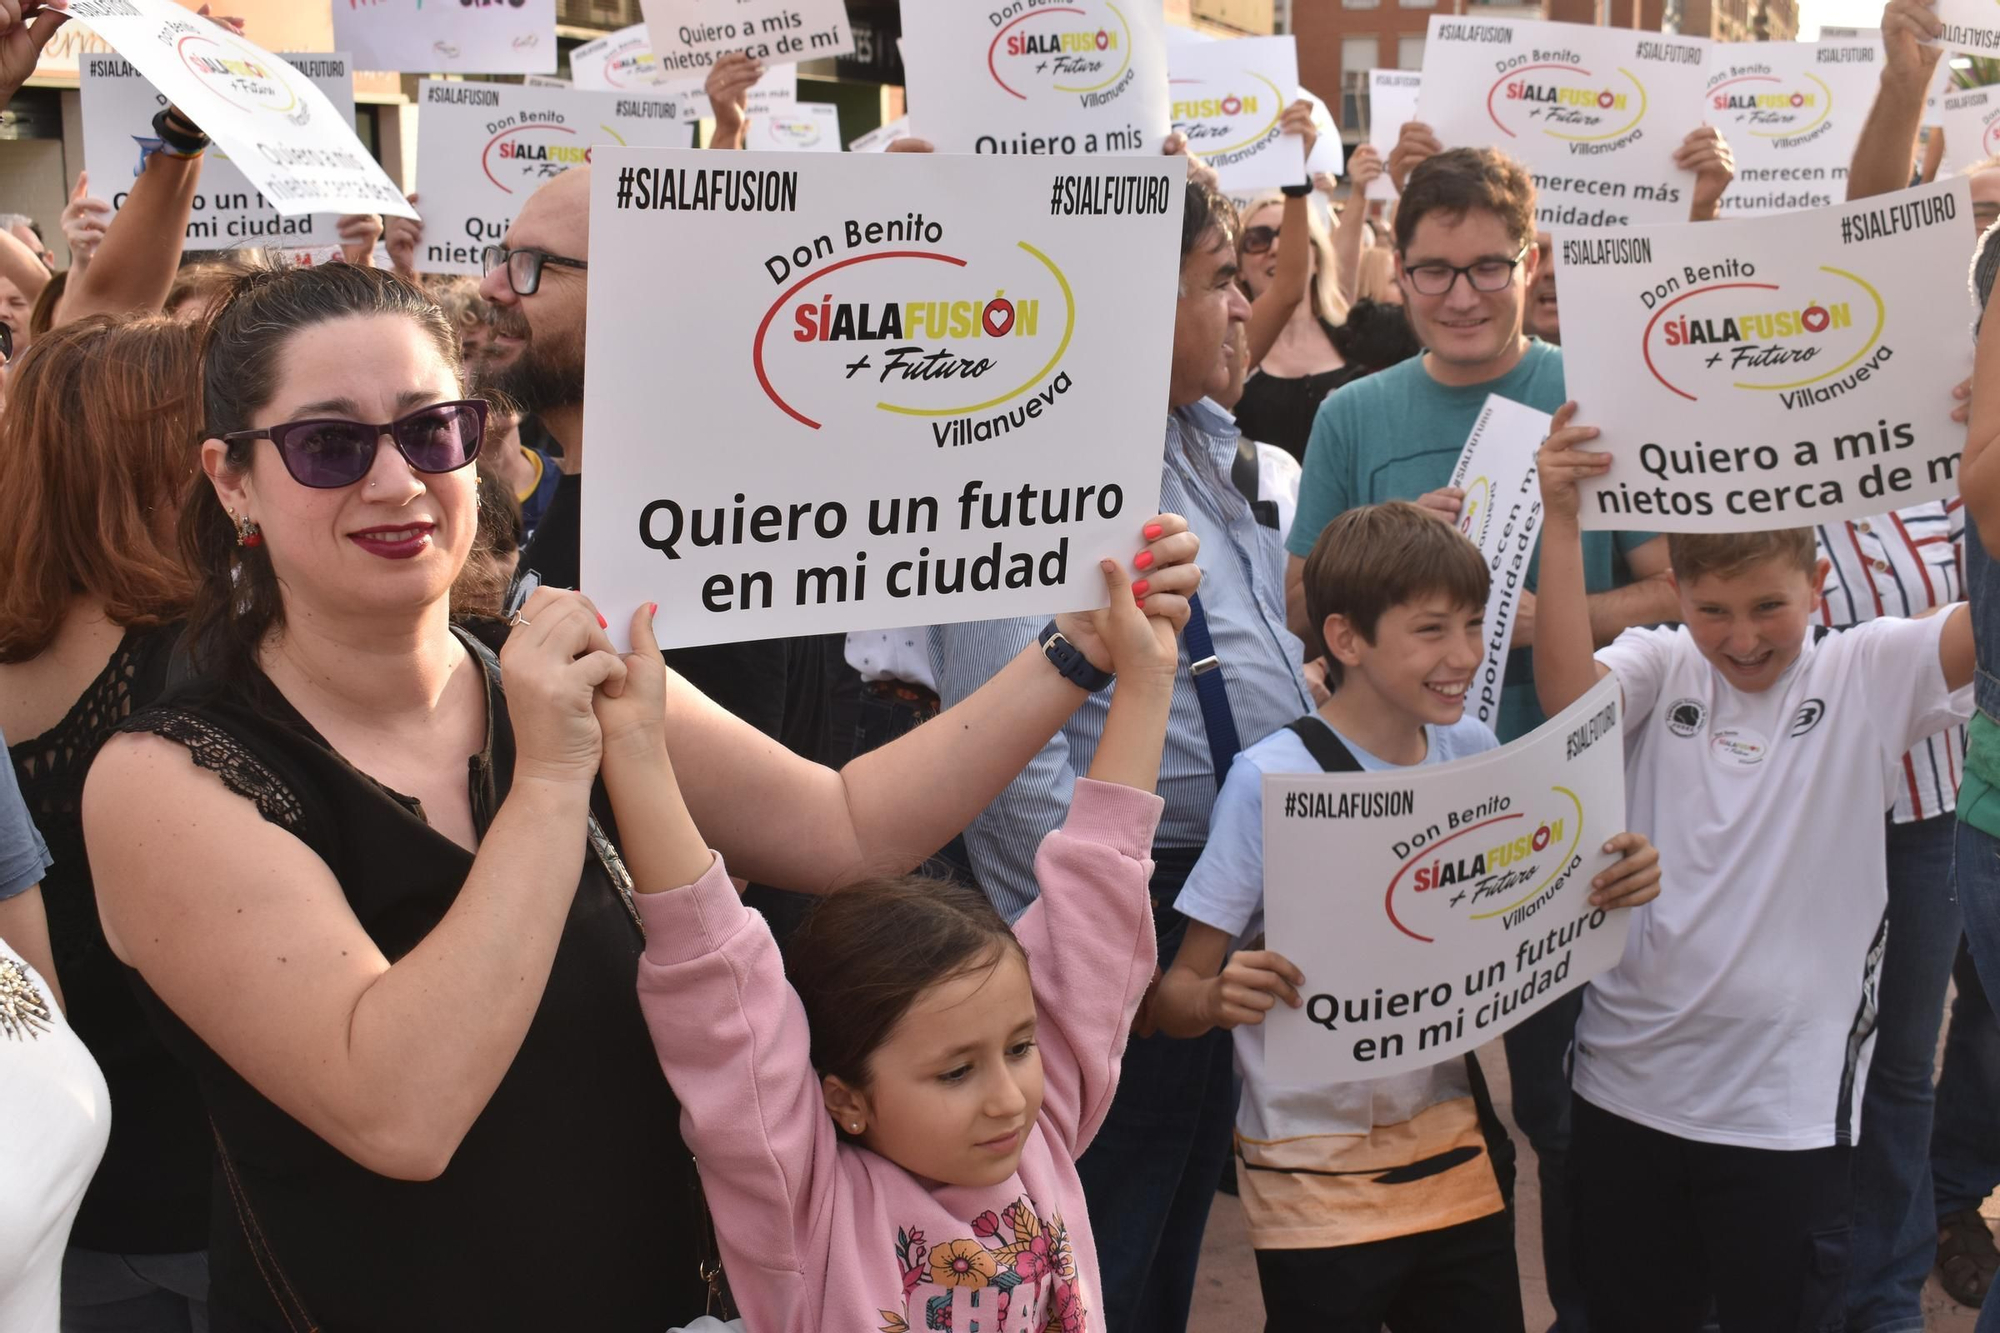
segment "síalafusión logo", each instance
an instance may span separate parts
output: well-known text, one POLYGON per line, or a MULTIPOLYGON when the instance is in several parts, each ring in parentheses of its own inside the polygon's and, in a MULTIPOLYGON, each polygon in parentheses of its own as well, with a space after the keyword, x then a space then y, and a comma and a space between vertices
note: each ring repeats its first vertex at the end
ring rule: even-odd
POLYGON ((823 134, 819 121, 809 115, 778 111, 764 117, 763 133, 770 145, 777 148, 797 150, 810 149, 821 141, 823 134))
POLYGON ((1466 483, 1459 522, 1460 531, 1476 546, 1483 546, 1491 515, 1493 486, 1490 479, 1482 475, 1471 479, 1466 483))
POLYGON ((1406 936, 1427 944, 1455 922, 1506 918, 1509 926, 1532 915, 1582 863, 1577 850, 1583 833, 1584 805, 1569 788, 1556 786, 1539 795, 1495 795, 1478 808, 1454 814, 1449 827, 1436 824, 1394 845, 1395 854, 1407 857, 1387 887, 1384 905, 1391 923, 1406 936))
POLYGON ((1819 266, 1811 282, 1734 281, 1699 286, 1659 305, 1642 335, 1645 365, 1656 380, 1675 394, 1694 402, 1721 392, 1800 393, 1846 373, 1872 356, 1886 357, 1888 349, 1879 347, 1886 319, 1886 302, 1876 287, 1857 273, 1831 266, 1819 266))
POLYGON ((955 419, 1009 411, 1027 422, 1070 388, 1061 367, 1077 318, 1073 289, 1055 260, 1028 240, 990 253, 960 253, 934 248, 943 228, 914 214, 903 233, 917 239, 910 246, 821 263, 789 286, 766 311, 756 334, 751 356, 760 385, 777 410, 813 430, 837 410, 863 403, 891 417, 930 418, 940 446, 965 442, 949 436, 955 419))
POLYGON ((606 52, 603 74, 606 81, 612 88, 620 90, 641 87, 651 87, 656 83, 659 70, 658 62, 647 41, 634 37, 629 37, 606 52))
POLYGON ((1579 63, 1538 63, 1507 70, 1490 88, 1485 102, 1492 121, 1509 139, 1538 134, 1579 144, 1601 144, 1616 140, 1637 128, 1645 117, 1648 101, 1644 86, 1634 74, 1621 67, 1594 70, 1579 63))
POLYGON ((1225 153, 1251 146, 1275 132, 1285 104, 1283 93, 1270 79, 1248 72, 1223 81, 1176 77, 1169 82, 1172 127, 1185 133, 1191 148, 1201 155, 1225 153))
POLYGON ((1830 85, 1809 72, 1792 81, 1774 75, 1751 74, 1725 81, 1709 90, 1709 112, 1735 130, 1782 143, 1813 135, 1833 112, 1834 96, 1830 85))
POLYGON ((270 58, 223 35, 196 32, 181 36, 174 47, 184 66, 215 94, 239 109, 282 116, 303 125, 309 114, 292 81, 298 77, 284 62, 270 58))
POLYGON ((991 15, 997 28, 988 49, 987 69, 994 82, 1009 94, 1024 101, 1044 93, 1083 94, 1108 92, 1122 80, 1131 63, 1131 29, 1120 7, 1111 0, 1083 0, 1068 4, 1034 4, 1027 0, 1011 0, 991 15))
MULTIPOLYGON (((591 138, 574 127, 560 123, 559 113, 548 113, 552 120, 512 126, 492 136, 482 153, 482 166, 490 181, 507 193, 531 194, 540 184, 571 168, 588 164, 591 159, 591 138)), ((598 126, 606 141, 619 144, 626 142, 609 125, 598 126)))

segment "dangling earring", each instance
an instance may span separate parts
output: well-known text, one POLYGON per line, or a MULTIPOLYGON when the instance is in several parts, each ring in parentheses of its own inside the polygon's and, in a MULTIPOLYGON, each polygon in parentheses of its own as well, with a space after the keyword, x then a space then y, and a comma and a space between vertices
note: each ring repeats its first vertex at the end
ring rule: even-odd
POLYGON ((260 527, 255 521, 245 516, 238 516, 230 509, 229 513, 235 524, 237 535, 236 539, 239 547, 261 547, 263 540, 260 527))

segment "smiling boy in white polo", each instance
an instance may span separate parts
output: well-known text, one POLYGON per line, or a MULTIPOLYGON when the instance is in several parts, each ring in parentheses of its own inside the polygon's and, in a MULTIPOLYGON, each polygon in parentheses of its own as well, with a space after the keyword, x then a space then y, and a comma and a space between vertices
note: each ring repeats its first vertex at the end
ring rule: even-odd
POLYGON ((1580 558, 1577 480, 1603 474, 1611 456, 1581 449, 1598 432, 1572 425, 1573 403, 1559 412, 1538 460, 1544 504, 1536 679, 1542 708, 1558 712, 1608 673, 1618 676, 1625 702, 1628 826, 1655 840, 1669 890, 1635 917, 1621 963, 1592 981, 1576 1033, 1571 1163, 1579 1258, 1593 1326, 1622 1330, 1697 1330, 1712 1294, 1725 1333, 1843 1328, 1851 1162, 1870 1047, 1887 904, 1884 821, 1905 750, 1969 715, 1974 656, 1969 611, 1961 604, 1924 619, 1881 619, 1838 633, 1811 626, 1825 572, 1810 529, 1669 537, 1681 627, 1628 631, 1593 657, 1580 558))

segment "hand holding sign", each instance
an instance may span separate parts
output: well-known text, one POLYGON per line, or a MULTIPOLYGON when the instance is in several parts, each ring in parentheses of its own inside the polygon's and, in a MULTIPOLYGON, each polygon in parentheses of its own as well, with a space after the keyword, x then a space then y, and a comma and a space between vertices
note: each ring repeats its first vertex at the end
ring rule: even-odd
POLYGON ((1936 12, 1936 0, 1890 0, 1884 11, 1880 34, 1888 60, 1883 79, 1908 87, 1927 87, 1945 49, 1939 43, 1944 25, 1936 12))
POLYGON ((1609 470, 1612 460, 1609 453, 1582 450, 1580 446, 1598 438, 1600 432, 1594 427, 1573 425, 1579 407, 1572 401, 1564 404, 1552 419, 1550 432, 1537 455, 1537 468, 1544 509, 1544 523, 1574 525, 1580 518, 1581 500, 1578 484, 1583 479, 1600 477, 1609 470))
MULTIPOLYGON (((1172 638, 1184 627, 1191 612, 1190 598, 1199 587, 1201 575, 1195 560, 1199 551, 1199 538, 1189 531, 1184 517, 1162 513, 1148 520, 1141 530, 1148 544, 1134 558, 1133 567, 1143 575, 1125 593, 1152 619, 1154 633, 1165 632, 1166 669, 1171 675, 1178 661, 1172 638)), ((1115 582, 1108 573, 1109 607, 1087 612, 1066 612, 1056 617, 1057 628, 1098 670, 1124 672, 1104 619, 1121 601, 1119 584, 1126 578, 1120 571, 1115 582)))
POLYGON ((1422 122, 1409 121, 1398 130, 1395 146, 1389 157, 1388 172, 1392 182, 1399 194, 1405 189, 1411 172, 1425 160, 1444 151, 1444 147, 1430 127, 1422 122))
POLYGON ((749 89, 765 74, 765 66, 758 60, 741 52, 728 52, 719 57, 706 78, 704 88, 712 110, 715 127, 709 146, 713 148, 742 147, 742 133, 746 123, 749 89))
POLYGON ((1604 853, 1617 855, 1621 858, 1592 880, 1592 891, 1588 900, 1593 907, 1603 909, 1627 909, 1637 907, 1659 896, 1661 877, 1658 850, 1644 835, 1628 831, 1617 834, 1604 845, 1604 853))
POLYGON ((1673 162, 1676 168, 1695 173, 1689 219, 1696 221, 1708 220, 1716 216, 1721 198, 1735 177, 1735 163, 1730 145, 1713 126, 1703 126, 1691 132, 1675 152, 1673 162))
POLYGON ((34 71, 43 49, 67 20, 63 10, 65 0, 0 0, 0 107, 4 105, 34 71))

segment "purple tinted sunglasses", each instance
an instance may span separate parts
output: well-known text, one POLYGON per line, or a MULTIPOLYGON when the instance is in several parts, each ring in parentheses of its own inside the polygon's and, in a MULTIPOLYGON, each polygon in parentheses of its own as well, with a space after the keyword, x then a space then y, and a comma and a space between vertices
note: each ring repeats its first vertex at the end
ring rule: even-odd
POLYGON ((434 475, 458 470, 473 462, 480 451, 489 405, 482 400, 458 400, 431 404, 383 425, 371 425, 343 419, 312 419, 282 423, 266 428, 231 432, 221 437, 226 441, 269 439, 276 447, 289 474, 302 486, 318 489, 339 489, 361 480, 372 469, 381 435, 388 434, 412 470, 434 475))

